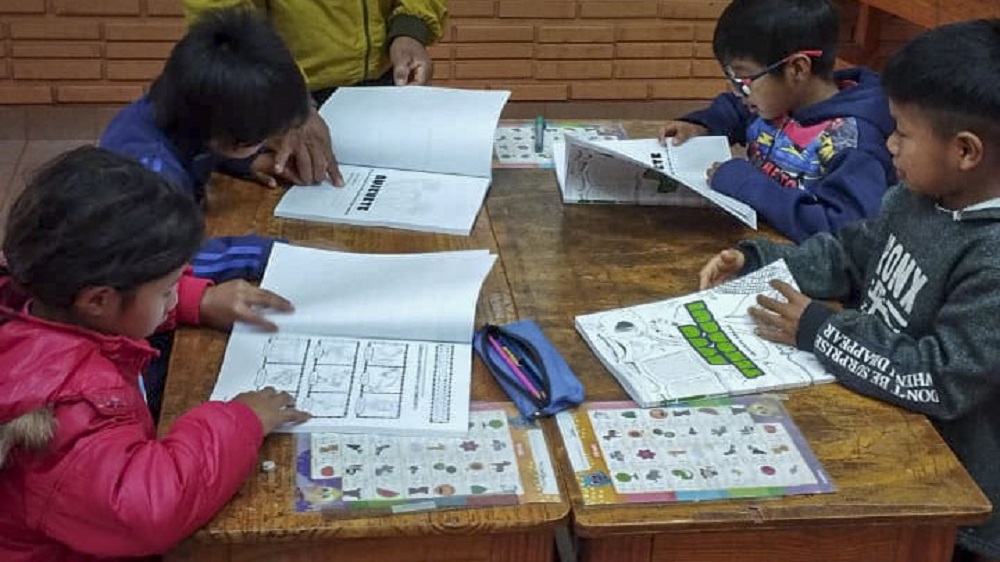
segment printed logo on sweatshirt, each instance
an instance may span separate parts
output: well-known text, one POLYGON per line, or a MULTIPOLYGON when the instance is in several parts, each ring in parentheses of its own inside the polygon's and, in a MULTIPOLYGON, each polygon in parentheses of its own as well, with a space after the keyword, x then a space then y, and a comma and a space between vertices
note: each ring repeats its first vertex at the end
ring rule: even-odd
POLYGON ((805 189, 807 185, 819 180, 827 173, 830 162, 836 154, 847 148, 857 147, 857 121, 853 118, 835 118, 806 127, 790 119, 782 125, 781 121, 769 122, 758 118, 748 129, 748 138, 752 139, 747 148, 747 159, 767 176, 784 187, 794 189, 805 189))
POLYGON ((884 320, 889 327, 898 332, 908 326, 914 304, 921 290, 926 284, 928 279, 913 257, 899 242, 894 235, 890 235, 868 287, 866 300, 861 307, 863 311, 877 316, 884 320))
POLYGON ((868 381, 885 391, 900 399, 916 403, 939 403, 940 399, 933 376, 927 372, 900 372, 890 358, 853 339, 828 322, 817 336, 814 347, 816 353, 825 357, 846 371, 863 380, 868 381))

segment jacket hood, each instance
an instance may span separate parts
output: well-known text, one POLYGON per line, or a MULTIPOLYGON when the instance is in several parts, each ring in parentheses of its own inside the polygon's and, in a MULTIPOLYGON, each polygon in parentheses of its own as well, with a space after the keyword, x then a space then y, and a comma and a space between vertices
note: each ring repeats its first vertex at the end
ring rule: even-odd
POLYGON ((889 105, 876 73, 865 68, 855 67, 834 72, 834 80, 842 88, 837 94, 828 99, 804 108, 794 114, 793 118, 800 123, 807 125, 811 123, 850 116, 868 122, 887 137, 895 130, 895 123, 889 111, 889 105))
POLYGON ((46 409, 60 401, 73 400, 83 395, 85 389, 121 387, 129 377, 137 377, 141 370, 157 352, 144 341, 138 341, 122 336, 111 336, 76 326, 44 320, 27 314, 24 309, 30 298, 17 288, 9 276, 0 279, 0 424, 6 424, 28 413, 46 409), (108 368, 98 370, 100 376, 88 369, 81 369, 83 365, 104 363, 108 368), (80 380, 80 373, 86 373, 87 380, 80 380), (102 376, 107 380, 93 380, 102 376))

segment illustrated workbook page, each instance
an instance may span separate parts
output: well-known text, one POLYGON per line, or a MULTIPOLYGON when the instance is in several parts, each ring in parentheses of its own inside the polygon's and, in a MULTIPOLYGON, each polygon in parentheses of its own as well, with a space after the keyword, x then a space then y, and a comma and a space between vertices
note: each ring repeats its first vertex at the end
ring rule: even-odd
POLYGON ((275 208, 275 215, 284 218, 457 234, 469 234, 490 184, 494 133, 501 112, 510 92, 408 86, 387 87, 339 88, 319 111, 329 128, 333 149, 347 185, 338 189, 328 182, 315 186, 293 186, 275 208))
POLYGON ((313 414, 311 421, 286 429, 295 432, 328 431, 442 435, 460 435, 466 433, 471 385, 471 339, 478 292, 496 257, 483 250, 421 254, 353 254, 275 244, 261 286, 288 298, 296 307, 293 313, 264 312, 280 329, 271 334, 243 325, 234 326, 212 399, 228 399, 241 392, 271 386, 294 394, 297 407, 313 414))
POLYGON ((628 204, 688 206, 701 207, 717 205, 747 225, 756 228, 756 212, 742 202, 712 190, 706 181, 706 172, 713 163, 726 161, 732 158, 727 138, 719 136, 695 137, 678 146, 661 144, 657 139, 610 140, 590 141, 567 134, 564 144, 554 149, 557 178, 565 202, 623 203, 628 204))
POLYGON ((747 311, 762 293, 779 300, 783 299, 768 283, 775 278, 797 286, 784 261, 780 260, 749 274, 707 290, 663 301, 580 316, 576 318, 577 330, 602 362, 639 406, 648 407, 694 397, 735 395, 783 389, 834 381, 812 354, 788 345, 772 343, 755 335, 755 323, 747 311))
POLYGON ((684 403, 642 410, 627 402, 594 402, 557 415, 559 429, 584 505, 717 500, 834 492, 833 484, 788 413, 775 397, 754 395, 684 403))

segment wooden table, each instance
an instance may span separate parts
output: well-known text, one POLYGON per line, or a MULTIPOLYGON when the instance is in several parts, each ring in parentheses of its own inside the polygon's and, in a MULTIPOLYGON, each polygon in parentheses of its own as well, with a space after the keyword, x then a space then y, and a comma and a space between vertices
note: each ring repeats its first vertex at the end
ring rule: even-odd
MULTIPOLYGON (((276 460, 277 471, 253 475, 233 500, 213 521, 168 556, 169 561, 206 561, 219 562, 333 560, 340 562, 379 560, 396 562, 451 561, 496 562, 551 562, 554 557, 554 534, 567 526, 569 510, 568 502, 460 510, 356 519, 328 519, 319 514, 302 514, 292 512, 292 439, 287 435, 272 435, 266 440, 261 458, 276 460)), ((216 178, 208 202, 207 221, 210 234, 245 233, 254 228, 260 234, 282 237, 301 244, 360 252, 381 253, 415 252, 487 248, 497 252, 488 213, 481 213, 470 237, 325 225, 275 219, 272 212, 282 192, 224 178, 216 178)), ((180 414, 209 398, 224 355, 227 335, 206 330, 181 329, 175 339, 162 413, 161 431, 165 431, 180 414)), ((505 323, 518 319, 500 262, 486 279, 477 307, 477 322, 505 323)), ((478 360, 475 364, 472 395, 474 400, 505 400, 505 396, 478 360)))
MULTIPOLYGON (((573 484, 567 487, 583 558, 589 562, 716 561, 948 561, 957 526, 983 521, 990 505, 925 418, 856 395, 833 384, 790 392, 787 407, 840 491, 835 494, 784 499, 587 508, 573 484)), ((283 236, 295 241, 363 252, 427 251, 449 249, 487 248, 502 256, 486 281, 479 302, 476 322, 535 318, 584 382, 591 400, 614 400, 626 397, 572 328, 576 314, 651 301, 696 290, 696 272, 710 255, 752 233, 722 211, 577 205, 564 206, 557 195, 551 170, 497 170, 486 206, 469 238, 318 225, 273 219, 271 212, 278 193, 259 194, 259 187, 225 181, 214 190, 208 218, 212 233, 242 233, 255 224, 260 233, 283 236)), ((253 476, 234 501, 214 520, 169 558, 173 560, 488 560, 493 561, 552 560, 552 535, 567 515, 567 504, 539 505, 335 521, 290 512, 290 466, 280 461, 278 472, 253 476)), ((165 425, 209 395, 222 358, 226 336, 205 331, 182 330, 176 340, 164 408, 165 425)), ((503 396, 476 360, 473 395, 477 399, 499 399, 503 396)), ((268 439, 264 458, 291 459, 290 439, 279 435, 268 439)), ((565 477, 570 475, 569 464, 549 426, 549 435, 565 477)), ((651 135, 650 124, 628 123, 633 136, 651 135)))

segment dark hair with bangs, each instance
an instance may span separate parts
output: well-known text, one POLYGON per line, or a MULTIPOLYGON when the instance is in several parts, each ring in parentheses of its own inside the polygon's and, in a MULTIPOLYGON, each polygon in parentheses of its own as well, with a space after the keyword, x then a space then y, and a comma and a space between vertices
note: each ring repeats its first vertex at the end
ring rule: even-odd
MULTIPOLYGON (((824 53, 819 57, 811 57, 813 74, 823 77, 831 77, 836 57, 839 35, 839 17, 836 7, 828 0, 734 0, 722 13, 716 24, 713 40, 713 48, 716 59, 723 65, 728 65, 735 59, 747 59, 763 66, 771 65, 799 51, 810 50, 820 50, 824 53)), ((778 68, 772 73, 780 73, 783 68, 778 68)))
POLYGON ((1000 142, 1000 19, 979 19, 951 24, 935 28, 918 35, 896 52, 887 63, 880 79, 891 102, 917 106, 927 117, 940 137, 949 137, 966 129, 996 144, 1000 142))
POLYGON ((79 292, 87 287, 108 286, 115 288, 129 298, 140 285, 163 277, 187 263, 201 245, 204 226, 199 208, 189 195, 138 163, 100 148, 85 145, 57 157, 45 165, 31 180, 12 206, 6 228, 3 249, 7 262, 6 269, 16 283, 43 304, 64 309, 71 306, 79 292))
POLYGON ((264 19, 247 9, 237 7, 207 12, 191 25, 187 33, 174 47, 161 74, 151 87, 150 94, 159 127, 182 139, 215 140, 233 146, 251 146, 301 124, 309 116, 310 104, 303 76, 283 41, 264 19))

